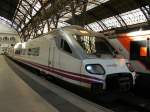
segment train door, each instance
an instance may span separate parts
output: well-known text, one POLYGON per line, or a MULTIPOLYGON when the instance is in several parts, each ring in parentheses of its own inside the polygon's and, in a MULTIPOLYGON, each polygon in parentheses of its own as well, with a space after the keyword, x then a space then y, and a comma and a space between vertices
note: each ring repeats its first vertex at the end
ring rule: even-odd
POLYGON ((53 47, 52 43, 54 42, 50 41, 49 45, 50 43, 49 48, 48 63, 48 65, 51 69, 53 66, 53 58, 54 58, 53 54, 54 50, 53 52, 53 47))
MULTIPOLYGON (((50 44, 49 50, 49 54, 48 63, 49 66, 52 71, 56 71, 56 69, 58 69, 60 64, 59 63, 59 58, 60 60, 59 56, 59 52, 55 42, 56 41, 52 39, 49 44, 50 44)), ((61 78, 62 77, 58 75, 57 77, 61 78)))
POLYGON ((137 60, 141 62, 146 68, 150 69, 150 53, 149 49, 150 51, 149 46, 150 42, 149 44, 149 39, 146 40, 136 41, 131 41, 130 46, 130 60, 137 60))

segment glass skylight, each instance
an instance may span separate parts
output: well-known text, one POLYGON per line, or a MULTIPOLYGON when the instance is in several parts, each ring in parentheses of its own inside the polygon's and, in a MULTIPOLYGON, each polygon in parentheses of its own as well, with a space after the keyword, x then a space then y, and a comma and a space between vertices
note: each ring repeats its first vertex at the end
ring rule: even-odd
POLYGON ((85 25, 84 28, 88 30, 91 30, 88 25, 85 25))
POLYGON ((15 23, 20 24, 20 22, 16 17, 15 19, 15 23))
POLYGON ((35 0, 26 0, 28 3, 33 4, 35 0))
MULTIPOLYGON (((149 11, 150 11, 150 5, 145 7, 147 8, 146 9, 149 11)), ((150 17, 147 11, 146 10, 146 14, 149 19, 150 19, 150 17)))
POLYGON ((26 14, 27 12, 23 6, 19 6, 21 7, 19 8, 23 14, 26 14))
POLYGON ((65 22, 59 22, 58 24, 58 28, 68 26, 69 26, 71 25, 65 22))
POLYGON ((32 16, 33 16, 37 13, 33 8, 32 12, 32 16))
POLYGON ((87 7, 87 11, 98 6, 99 5, 103 4, 101 3, 105 3, 111 0, 89 0, 89 3, 87 7))
POLYGON ((102 21, 106 26, 108 29, 116 28, 117 27, 121 27, 121 26, 118 20, 113 16, 114 17, 110 17, 106 19, 103 19, 102 21))
POLYGON ((96 22, 92 23, 87 25, 93 30, 93 31, 98 32, 103 30, 100 25, 96 22))
POLYGON ((41 7, 41 4, 38 2, 37 2, 34 7, 36 10, 37 11, 39 11, 41 7))
POLYGON ((28 17, 27 19, 26 17, 25 23, 28 23, 29 21, 28 17))
POLYGON ((44 28, 43 33, 47 33, 48 31, 48 24, 45 24, 44 28))
POLYGON ((16 30, 17 29, 17 25, 13 23, 12 27, 13 26, 16 30))
POLYGON ((21 24, 21 28, 24 28, 24 24, 21 24))
MULTIPOLYGON (((100 21, 96 21, 101 25, 97 25, 97 24, 98 23, 94 22, 87 25, 93 30, 96 31, 100 32, 98 31, 103 31, 103 29, 106 30, 119 27, 123 27, 121 25, 125 26, 126 23, 127 25, 132 25, 140 23, 147 22, 147 20, 145 16, 139 8, 125 13, 123 13, 119 15, 121 18, 118 17, 118 15, 116 15, 116 17, 112 16, 114 17, 105 18, 107 19, 103 19, 100 21), (124 25, 123 21, 124 21, 125 23, 124 25), (104 26, 105 24, 106 28, 104 26), (100 23, 102 22, 103 24, 100 23), (123 20, 122 22, 122 18, 123 20), (116 18, 117 16, 117 19, 116 18)), ((146 6, 147 9, 150 7, 146 6)), ((146 14, 148 15, 147 12, 146 14)))
POLYGON ((21 30, 19 27, 18 29, 19 33, 21 30))
MULTIPOLYGON (((132 25, 140 23, 147 22, 147 20, 145 16, 141 10, 141 9, 137 8, 139 9, 137 9, 120 14, 112 16, 113 17, 105 18, 96 22, 91 23, 87 25, 85 25, 85 28, 91 30, 98 32, 100 32, 104 30, 112 29, 113 28, 118 28, 127 25, 132 25)), ((24 28, 24 25, 28 23, 32 17, 33 15, 34 17, 41 8, 42 8, 41 3, 42 2, 45 3, 49 0, 41 0, 41 2, 37 1, 39 0, 22 0, 22 5, 21 5, 17 7, 21 10, 16 13, 16 16, 18 16, 14 19, 15 21, 14 23, 21 24, 21 26, 21 28, 24 28), (16 19, 16 18, 20 18, 18 19, 20 20, 16 19), (22 22, 20 23, 21 20, 22 22), (31 14, 28 14, 29 13, 31 14)), ((72 9, 71 8, 70 6, 66 6, 62 12, 61 13, 60 17, 58 24, 58 28, 71 25, 64 22, 71 18, 72 18, 72 13, 70 13, 68 12, 72 9)), ((111 0, 88 0, 87 11, 92 9, 100 5, 109 1, 111 0)), ((76 11, 75 9, 75 14, 78 15, 82 13, 83 6, 79 7, 78 5, 76 11)), ((54 23, 52 22, 51 22, 52 17, 48 19, 50 26, 51 24, 50 28, 52 28, 52 29, 56 27, 54 23)), ((44 33, 48 32, 48 24, 44 24, 44 33)), ((145 6, 144 8, 142 7, 143 11, 144 9, 147 16, 147 17, 149 16, 146 10, 145 11, 145 6)), ((52 7, 50 3, 45 9, 47 9, 50 7, 52 7)), ((147 10, 150 10, 149 6, 146 6, 147 10)), ((41 33, 40 31, 37 33, 41 33)), ((38 25, 41 27, 43 26, 38 25)), ((43 25, 42 23, 41 25, 43 25)))
MULTIPOLYGON (((30 20, 32 15, 33 17, 37 12, 38 11, 40 10, 41 6, 40 2, 35 0, 25 0, 27 1, 23 0, 22 1, 20 6, 18 6, 18 9, 21 11, 18 11, 16 15, 17 17, 13 20, 15 20, 15 22, 18 24, 20 24, 20 22, 21 21, 24 21, 26 25, 30 20), (16 19, 18 17, 19 17, 20 20, 19 22, 19 20, 17 19, 16 19)), ((25 26, 21 25, 21 29, 22 28, 25 26)))
POLYGON ((146 22, 147 21, 145 16, 140 9, 135 9, 137 10, 133 10, 125 13, 120 14, 120 15, 126 23, 127 25, 131 25, 139 23, 146 22))

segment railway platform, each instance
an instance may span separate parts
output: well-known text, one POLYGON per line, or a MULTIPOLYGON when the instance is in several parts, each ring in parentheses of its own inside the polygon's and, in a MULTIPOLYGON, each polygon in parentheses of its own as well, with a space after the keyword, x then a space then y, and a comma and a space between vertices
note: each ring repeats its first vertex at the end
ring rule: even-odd
POLYGON ((0 112, 58 112, 56 108, 49 104, 44 100, 35 92, 22 80, 16 74, 8 65, 5 60, 3 56, 0 56, 0 101, 0 112))
POLYGON ((112 111, 99 105, 95 104, 72 93, 66 90, 61 88, 58 86, 45 81, 21 67, 6 57, 1 55, 0 56, 0 100, 1 98, 0 105, 0 112, 112 112, 112 111), (12 66, 14 67, 9 67, 12 66))

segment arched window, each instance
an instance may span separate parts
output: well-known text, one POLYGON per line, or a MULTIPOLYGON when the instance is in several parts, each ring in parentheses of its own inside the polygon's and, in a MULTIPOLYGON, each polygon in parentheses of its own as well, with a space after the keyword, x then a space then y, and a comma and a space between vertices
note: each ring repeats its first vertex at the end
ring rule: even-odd
POLYGON ((10 41, 15 41, 15 37, 10 37, 10 41))
POLYGON ((3 37, 3 40, 6 41, 8 40, 8 37, 3 37))

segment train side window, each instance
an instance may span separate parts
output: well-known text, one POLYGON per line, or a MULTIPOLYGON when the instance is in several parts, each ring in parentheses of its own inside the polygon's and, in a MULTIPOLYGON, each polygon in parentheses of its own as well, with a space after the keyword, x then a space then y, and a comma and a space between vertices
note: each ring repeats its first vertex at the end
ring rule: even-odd
POLYGON ((22 50, 16 50, 15 53, 16 55, 20 55, 21 51, 22 50))
POLYGON ((35 56, 39 56, 40 47, 39 49, 39 47, 37 48, 33 48, 32 51, 32 55, 35 56))
POLYGON ((31 49, 29 47, 28 51, 28 55, 31 55, 31 49))
POLYGON ((61 42, 60 47, 63 48, 63 42, 64 42, 61 38, 61 42))
POLYGON ((26 49, 22 49, 22 55, 26 55, 26 49))
POLYGON ((61 48, 65 51, 69 53, 72 53, 71 49, 67 42, 65 40, 61 39, 61 48))

